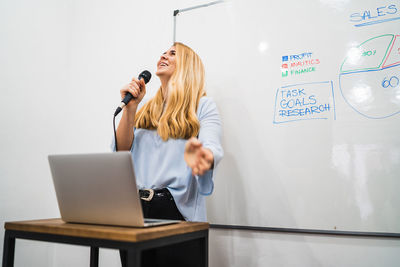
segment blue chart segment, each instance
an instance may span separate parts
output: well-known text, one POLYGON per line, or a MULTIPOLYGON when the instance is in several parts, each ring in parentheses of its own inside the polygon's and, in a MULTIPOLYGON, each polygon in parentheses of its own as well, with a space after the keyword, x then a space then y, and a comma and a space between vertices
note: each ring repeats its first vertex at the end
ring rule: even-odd
POLYGON ((360 114, 368 118, 375 119, 383 119, 400 113, 400 35, 387 34, 372 38, 353 48, 349 52, 341 67, 341 71, 339 77, 339 84, 341 93, 348 105, 360 114))
POLYGON ((336 119, 335 110, 335 105, 332 81, 326 81, 324 82, 319 82, 299 84, 285 86, 277 89, 275 101, 274 122, 275 124, 281 123, 306 120, 310 120, 321 119, 319 120, 336 119))

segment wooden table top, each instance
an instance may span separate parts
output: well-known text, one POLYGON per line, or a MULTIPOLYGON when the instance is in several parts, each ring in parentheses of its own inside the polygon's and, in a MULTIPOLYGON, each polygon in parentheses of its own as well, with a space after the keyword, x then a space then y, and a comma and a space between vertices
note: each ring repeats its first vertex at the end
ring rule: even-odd
POLYGON ((11 230, 61 235, 90 238, 104 239, 118 241, 139 242, 158 238, 210 229, 209 228, 209 224, 204 222, 182 222, 168 225, 144 228, 126 227, 111 226, 87 224, 67 223, 58 218, 59 219, 50 219, 10 222, 6 222, 4 228, 7 230, 11 230))

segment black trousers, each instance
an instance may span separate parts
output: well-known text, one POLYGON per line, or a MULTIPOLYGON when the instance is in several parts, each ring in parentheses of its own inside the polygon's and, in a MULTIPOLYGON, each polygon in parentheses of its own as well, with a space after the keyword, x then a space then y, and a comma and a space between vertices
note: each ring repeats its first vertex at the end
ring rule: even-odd
POLYGON ((162 219, 181 220, 185 220, 179 211, 176 205, 172 195, 166 188, 164 189, 155 190, 154 195, 151 201, 146 201, 141 199, 143 214, 145 218, 162 219))
MULTIPOLYGON (((151 201, 146 201, 141 199, 143 214, 145 218, 162 219, 185 220, 181 213, 180 213, 170 192, 166 189, 159 190, 155 190, 154 196, 151 201)), ((170 245, 161 249, 151 249, 143 251, 141 259, 141 266, 146 267, 158 267, 181 266, 190 266, 191 263, 185 262, 177 262, 178 259, 172 258, 172 251, 182 250, 185 246, 184 242, 183 244, 170 245)), ((122 267, 126 267, 126 252, 121 250, 120 251, 120 255, 122 267)))

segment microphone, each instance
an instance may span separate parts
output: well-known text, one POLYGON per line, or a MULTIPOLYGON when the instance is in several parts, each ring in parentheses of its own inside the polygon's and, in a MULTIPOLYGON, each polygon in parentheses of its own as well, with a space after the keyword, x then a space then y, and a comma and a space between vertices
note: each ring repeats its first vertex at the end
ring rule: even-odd
MULTIPOLYGON (((128 92, 124 98, 121 102, 120 106, 117 108, 114 114, 114 116, 118 115, 121 111, 129 102, 130 101, 134 98, 132 94, 128 92)), ((151 78, 151 74, 149 71, 145 70, 139 74, 138 79, 140 80, 143 78, 146 85, 150 80, 151 78)))

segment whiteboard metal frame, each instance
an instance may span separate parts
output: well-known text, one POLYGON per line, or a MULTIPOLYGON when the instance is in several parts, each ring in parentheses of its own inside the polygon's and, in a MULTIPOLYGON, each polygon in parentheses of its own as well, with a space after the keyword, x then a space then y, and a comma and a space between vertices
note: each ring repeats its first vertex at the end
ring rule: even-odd
POLYGON ((201 8, 207 7, 225 2, 224 0, 218 0, 220 1, 216 1, 200 5, 198 5, 186 8, 174 10, 173 15, 173 21, 174 19, 173 26, 173 43, 175 43, 176 39, 176 16, 181 13, 192 10, 196 9, 201 8))
POLYGON ((214 224, 210 224, 210 228, 214 229, 237 230, 245 230, 265 232, 276 232, 304 234, 332 235, 339 236, 347 236, 370 237, 393 238, 397 239, 400 238, 400 233, 375 232, 346 231, 334 230, 326 230, 308 229, 292 228, 270 227, 249 226, 241 225, 230 225, 214 224))

